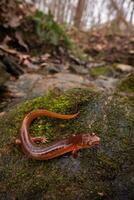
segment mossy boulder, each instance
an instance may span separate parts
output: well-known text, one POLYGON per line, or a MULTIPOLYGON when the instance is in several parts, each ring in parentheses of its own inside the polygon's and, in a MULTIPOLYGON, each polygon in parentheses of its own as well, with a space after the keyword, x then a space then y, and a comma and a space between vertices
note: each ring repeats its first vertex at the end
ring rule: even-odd
POLYGON ((117 88, 119 91, 127 93, 134 93, 134 73, 129 74, 127 77, 126 77, 120 81, 119 82, 117 88))
POLYGON ((112 67, 108 66, 102 66, 98 67, 92 67, 89 71, 91 76, 92 76, 96 78, 99 76, 113 76, 114 74, 114 69, 112 67))
POLYGON ((14 109, 8 112, 5 116, 0 119, 0 134, 1 138, 0 143, 0 199, 30 199, 34 200, 49 199, 51 200, 56 199, 67 199, 71 200, 78 199, 82 200, 87 199, 98 200, 96 199, 121 200, 125 199, 130 200, 134 199, 134 192, 133 188, 134 184, 134 131, 133 127, 134 123, 134 113, 132 109, 134 100, 132 95, 124 96, 118 93, 110 95, 103 94, 90 90, 78 89, 74 89, 59 95, 60 94, 51 93, 46 96, 39 97, 26 102, 14 109), (35 135, 41 135, 46 134, 50 142, 54 140, 63 138, 69 135, 85 132, 95 132, 101 139, 101 145, 97 148, 80 150, 78 159, 74 159, 70 153, 66 155, 47 161, 38 161, 27 158, 22 152, 19 146, 16 146, 14 142, 18 136, 18 132, 23 118, 26 113, 37 108, 46 108, 50 110, 62 113, 73 113, 79 109, 80 113, 78 118, 71 120, 62 120, 52 119, 45 117, 41 117, 34 121, 30 129, 30 132, 35 135))

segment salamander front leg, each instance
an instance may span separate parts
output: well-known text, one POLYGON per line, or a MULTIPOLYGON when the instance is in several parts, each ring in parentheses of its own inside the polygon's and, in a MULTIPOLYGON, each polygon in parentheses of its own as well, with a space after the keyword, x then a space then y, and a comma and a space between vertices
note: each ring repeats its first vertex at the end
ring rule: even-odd
POLYGON ((72 154, 73 158, 77 158, 78 156, 78 150, 74 149, 72 152, 72 154))
POLYGON ((44 143, 48 142, 48 139, 44 136, 38 136, 36 137, 31 137, 32 141, 35 142, 40 142, 44 143))

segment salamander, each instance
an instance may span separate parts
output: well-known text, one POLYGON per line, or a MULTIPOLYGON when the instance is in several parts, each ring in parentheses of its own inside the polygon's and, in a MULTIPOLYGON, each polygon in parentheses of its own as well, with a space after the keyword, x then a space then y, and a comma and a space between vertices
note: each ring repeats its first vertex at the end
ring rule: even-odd
POLYGON ((46 116, 54 118, 65 119, 72 119, 78 116, 78 113, 77 113, 70 115, 66 115, 57 113, 42 109, 38 109, 40 110, 32 111, 25 116, 22 122, 22 124, 20 130, 20 139, 16 139, 16 144, 20 144, 24 153, 29 157, 33 159, 40 160, 46 160, 54 158, 69 152, 73 152, 72 153, 75 158, 77 155, 77 151, 80 149, 93 147, 95 145, 100 143, 100 138, 93 133, 91 134, 87 133, 85 134, 81 134, 73 135, 65 139, 61 139, 61 140, 46 144, 45 146, 40 145, 35 143, 37 141, 47 142, 47 137, 31 137, 28 131, 30 125, 32 121, 36 118, 40 116, 46 116))

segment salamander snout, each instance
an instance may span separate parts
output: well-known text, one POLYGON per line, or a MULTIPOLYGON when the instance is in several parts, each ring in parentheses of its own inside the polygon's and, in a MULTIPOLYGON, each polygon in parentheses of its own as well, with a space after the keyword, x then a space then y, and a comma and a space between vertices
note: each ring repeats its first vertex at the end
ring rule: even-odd
POLYGON ((83 144, 84 145, 85 145, 89 147, 90 146, 98 145, 100 142, 100 138, 98 136, 97 137, 95 133, 92 133, 88 134, 84 134, 82 139, 83 141, 82 140, 83 144))

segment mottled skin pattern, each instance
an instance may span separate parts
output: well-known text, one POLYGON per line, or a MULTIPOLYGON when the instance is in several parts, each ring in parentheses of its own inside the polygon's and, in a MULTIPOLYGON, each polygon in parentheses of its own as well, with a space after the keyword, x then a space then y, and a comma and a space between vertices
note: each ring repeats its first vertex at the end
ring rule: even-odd
POLYGON ((46 137, 36 137, 32 138, 28 133, 28 129, 30 125, 33 120, 34 119, 40 116, 47 116, 55 118, 64 119, 72 119, 78 116, 78 113, 70 115, 65 115, 41 109, 42 110, 39 110, 33 111, 26 115, 24 119, 23 120, 20 131, 20 139, 16 139, 16 144, 20 144, 22 148, 24 153, 29 157, 38 160, 46 160, 54 158, 69 152, 72 152, 75 158, 77 155, 77 151, 80 149, 93 147, 95 145, 100 143, 100 138, 95 135, 95 133, 89 134, 80 134, 71 136, 68 138, 53 142, 44 146, 35 144, 35 141, 40 141, 45 142, 47 141, 46 137))

